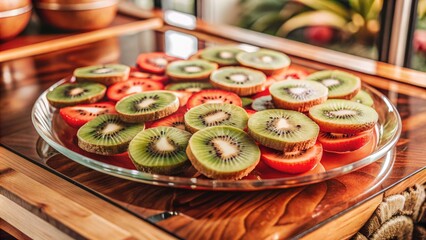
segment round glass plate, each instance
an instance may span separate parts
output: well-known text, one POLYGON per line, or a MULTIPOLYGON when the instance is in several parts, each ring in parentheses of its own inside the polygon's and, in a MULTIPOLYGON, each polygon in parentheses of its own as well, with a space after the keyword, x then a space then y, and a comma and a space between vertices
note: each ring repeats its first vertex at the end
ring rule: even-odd
POLYGON ((378 113, 379 119, 374 136, 370 143, 360 149, 350 153, 338 154, 325 152, 320 164, 310 171, 299 175, 293 175, 281 173, 270 168, 261 162, 248 176, 240 180, 214 180, 206 178, 199 174, 192 168, 182 174, 175 176, 161 175, 145 173, 135 169, 126 153, 113 156, 102 156, 85 152, 77 146, 75 134, 76 130, 64 123, 58 113, 57 109, 50 106, 46 98, 47 92, 68 80, 61 80, 43 93, 36 101, 32 111, 32 122, 39 135, 52 147, 58 152, 79 163, 94 170, 122 178, 149 184, 173 187, 206 190, 228 190, 247 191, 278 188, 286 188, 316 183, 354 171, 385 157, 396 144, 401 132, 401 119, 396 109, 384 95, 369 86, 364 85, 363 89, 371 95, 374 101, 374 107, 378 113))

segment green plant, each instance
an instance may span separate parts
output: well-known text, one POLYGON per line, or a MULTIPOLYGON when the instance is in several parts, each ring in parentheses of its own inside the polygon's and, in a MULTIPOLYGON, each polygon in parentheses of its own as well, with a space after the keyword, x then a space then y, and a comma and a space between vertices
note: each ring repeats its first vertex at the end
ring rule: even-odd
POLYGON ((257 31, 284 37, 293 38, 290 36, 299 30, 309 30, 310 28, 325 27, 333 32, 332 38, 338 38, 342 40, 354 39, 364 44, 372 45, 379 30, 379 14, 381 10, 383 0, 281 0, 268 0, 264 1, 248 0, 242 0, 240 4, 243 14, 238 25, 257 31))

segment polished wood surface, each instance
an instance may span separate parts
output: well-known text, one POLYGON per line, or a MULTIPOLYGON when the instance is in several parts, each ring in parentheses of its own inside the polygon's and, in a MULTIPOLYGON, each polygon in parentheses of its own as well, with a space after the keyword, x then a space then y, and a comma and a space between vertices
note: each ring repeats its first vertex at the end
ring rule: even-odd
POLYGON ((0 146, 0 197, 1 208, 0 212, 7 222, 11 222, 30 237, 38 239, 112 239, 174 239, 174 237, 160 230, 148 223, 122 210, 103 201, 99 198, 81 189, 75 188, 73 184, 37 166, 0 146), (47 232, 46 224, 56 229, 47 232), (13 204, 18 204, 21 208, 15 208, 13 204), (68 235, 72 238, 64 238, 68 235))
MULTIPOLYGON (((395 159, 390 171, 380 177, 384 161, 379 161, 357 171, 328 181, 302 187, 254 192, 222 192, 186 190, 153 186, 120 179, 94 171, 76 163, 61 155, 55 155, 47 159, 42 159, 37 153, 37 148, 43 145, 31 124, 30 111, 35 101, 41 92, 60 79, 69 75, 74 68, 97 63, 122 62, 129 64, 136 59, 126 57, 136 55, 134 47, 145 41, 129 34, 118 39, 114 37, 96 42, 30 57, 21 58, 1 63, 1 94, 0 103, 2 107, 0 111, 0 142, 3 146, 24 156, 30 160, 43 164, 95 192, 107 197, 112 202, 126 208, 141 217, 184 238, 193 239, 205 238, 214 239, 229 239, 244 238, 249 239, 303 237, 312 238, 328 232, 326 226, 341 226, 334 236, 348 237, 350 233, 355 233, 368 218, 368 213, 373 211, 381 198, 396 185, 402 190, 418 182, 424 182, 426 177, 424 152, 426 148, 426 89, 351 70, 366 82, 386 95, 398 109, 403 121, 403 132, 393 155, 395 159), (351 221, 344 226, 336 223, 359 216, 358 221, 351 221), (360 209, 356 207, 363 203, 368 204, 360 209), (322 232, 313 233, 315 229, 322 232)), ((291 56, 294 65, 302 67, 309 71, 340 68, 323 62, 307 60, 303 57, 291 56)), ((164 51, 163 33, 169 30, 182 31, 166 25, 154 33, 156 45, 149 51, 164 51)), ((183 31, 189 33, 204 41, 215 43, 231 43, 232 40, 206 34, 183 31)), ((74 193, 67 193, 66 196, 72 197, 74 193)), ((199 46, 203 46, 205 42, 200 42, 199 46)))

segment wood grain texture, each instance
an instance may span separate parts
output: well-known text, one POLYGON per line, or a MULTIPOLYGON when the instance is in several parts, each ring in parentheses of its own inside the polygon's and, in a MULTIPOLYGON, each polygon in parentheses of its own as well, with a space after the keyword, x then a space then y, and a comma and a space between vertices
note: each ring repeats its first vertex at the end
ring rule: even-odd
MULTIPOLYGON (((42 169, 35 171, 33 170, 38 167, 1 147, 0 148, 0 192, 2 196, 11 200, 35 215, 40 218, 47 220, 51 224, 73 238, 104 239, 139 239, 143 238, 156 239, 174 239, 173 237, 157 229, 151 225, 95 197, 76 187, 72 184, 42 169), (55 183, 52 187, 48 187, 49 184, 55 183)), ((9 216, 8 212, 2 213, 2 215, 9 216)), ((53 239, 58 235, 53 235, 53 239)), ((29 232, 25 233, 30 236, 29 232)), ((19 211, 17 207, 15 211, 19 211)))
POLYGON ((125 33, 125 32, 142 31, 148 29, 156 28, 162 26, 162 21, 159 19, 150 19, 143 21, 135 22, 109 28, 97 30, 85 33, 78 34, 44 42, 33 44, 29 46, 25 46, 18 48, 2 51, 0 54, 0 62, 8 60, 15 59, 38 54, 46 53, 62 49, 67 48, 73 47, 97 41, 113 36, 125 33))
MULTIPOLYGON (((403 132, 395 153, 396 160, 387 178, 381 180, 376 177, 382 168, 379 161, 355 172, 324 182, 308 186, 288 189, 253 192, 226 192, 196 191, 152 186, 133 182, 109 176, 84 167, 61 155, 57 155, 49 159, 46 163, 49 167, 69 178, 106 197, 146 219, 152 219, 157 216, 156 224, 169 230, 184 238, 234 239, 287 238, 306 235, 314 229, 337 216, 355 210, 357 205, 381 194, 386 190, 408 178, 418 181, 424 178, 416 178, 416 173, 425 168, 424 148, 426 150, 426 126, 418 122, 423 121, 426 110, 426 90, 412 85, 389 81, 383 78, 362 73, 351 71, 361 77, 363 81, 373 86, 389 98, 398 109, 404 122, 403 132), (172 216, 161 219, 162 212, 173 212, 172 216)), ((154 34, 156 45, 149 49, 136 47, 139 43, 149 39, 137 35, 121 36, 119 41, 115 38, 27 58, 1 63, 1 69, 9 69, 9 78, 2 76, 0 105, 5 107, 0 109, 0 143, 36 161, 42 162, 36 151, 36 144, 38 137, 30 121, 30 110, 34 102, 41 92, 58 80, 70 74, 75 67, 95 63, 118 62, 126 56, 135 56, 136 51, 163 51, 165 46, 164 33, 169 30, 180 31, 167 25, 154 34)), ((291 57, 294 65, 305 68, 309 72, 321 69, 342 69, 334 66, 297 57, 291 57)), ((190 33, 200 39, 199 46, 203 46, 207 43, 232 43, 231 40, 209 35, 205 33, 190 33)), ((50 183, 37 173, 34 180, 57 190, 64 186, 50 183)), ((99 202, 90 204, 90 209, 95 212, 102 211, 99 202)), ((68 188, 67 196, 72 196, 80 192, 74 189, 68 188)), ((342 225, 342 229, 359 226, 359 221, 354 225, 342 225)), ((343 237, 348 235, 342 231, 343 237)))
POLYGON ((50 240, 58 239, 71 240, 72 238, 56 228, 51 224, 36 216, 13 201, 7 198, 3 195, 0 195, 0 206, 3 206, 0 210, 0 215, 3 219, 22 231, 25 235, 21 236, 20 234, 18 237, 24 239, 26 235, 32 239, 52 239, 50 240))

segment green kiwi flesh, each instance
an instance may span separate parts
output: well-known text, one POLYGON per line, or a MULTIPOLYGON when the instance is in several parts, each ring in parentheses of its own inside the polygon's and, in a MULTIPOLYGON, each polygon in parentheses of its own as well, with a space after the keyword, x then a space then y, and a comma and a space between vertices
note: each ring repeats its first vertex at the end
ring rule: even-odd
POLYGON ((214 87, 208 82, 202 82, 199 81, 195 82, 188 82, 174 83, 168 84, 165 88, 166 90, 181 91, 192 92, 190 93, 198 92, 202 90, 208 89, 212 89, 214 87))
POLYGON ((253 99, 246 97, 241 97, 242 103, 242 107, 247 107, 251 106, 251 105, 253 101, 253 99))
POLYGON ((290 110, 272 109, 257 112, 250 117, 248 123, 248 132, 259 144, 274 149, 287 152, 301 151, 311 147, 315 144, 319 131, 319 126, 307 116, 299 112, 290 110))
POLYGON ((193 133, 200 130, 208 127, 225 125, 235 127, 241 129, 246 128, 248 119, 248 115, 246 111, 242 108, 232 104, 220 103, 206 103, 192 108, 186 113, 184 117, 186 129, 193 133))
POLYGON ((330 99, 350 99, 354 97, 359 91, 361 87, 361 82, 360 78, 352 74, 345 72, 337 70, 326 70, 320 71, 310 74, 306 79, 307 80, 315 81, 321 83, 329 89, 328 97, 330 99))
POLYGON ((203 50, 200 55, 202 59, 213 62, 217 63, 222 66, 238 65, 238 61, 236 59, 236 55, 241 52, 245 52, 243 50, 236 47, 228 46, 218 46, 216 47, 210 47, 203 50))
POLYGON ((270 95, 266 95, 268 96, 264 96, 254 99, 251 105, 251 108, 256 111, 262 111, 268 109, 275 109, 277 108, 274 104, 270 95))
POLYGON ((85 151, 101 155, 113 155, 127 151, 128 146, 130 142, 140 131, 144 130, 144 123, 132 124, 124 122, 115 114, 105 114, 97 117, 80 127, 77 133, 78 146, 85 151))
POLYGON ((87 103, 94 103, 103 98, 105 94, 107 88, 103 85, 98 83, 92 83, 89 82, 85 83, 66 83, 58 86, 53 89, 47 93, 46 97, 49 103, 53 106, 58 108, 80 104, 87 103))
POLYGON ((237 180, 249 174, 256 166, 260 159, 260 151, 255 141, 243 131, 240 129, 228 126, 216 126, 206 128, 199 131, 194 134, 189 141, 188 147, 186 151, 188 157, 195 168, 204 175, 210 178, 219 179, 228 179, 237 180))
POLYGON ((202 80, 208 79, 211 72, 217 69, 218 65, 204 60, 182 60, 178 61, 174 61, 167 66, 166 71, 167 76, 172 80, 179 81, 202 80))
POLYGON ((179 129, 171 127, 165 127, 161 126, 145 130, 136 135, 129 145, 129 156, 136 168, 141 171, 150 173, 172 175, 177 174, 187 169, 191 165, 185 152, 191 135, 189 132, 179 129))
POLYGON ((167 116, 177 111, 179 107, 179 101, 175 94, 165 91, 149 91, 131 95, 124 98, 117 102, 116 106, 116 110, 122 120, 126 122, 140 122, 151 121, 159 119, 167 116))
POLYGON ((262 72, 255 70, 243 67, 223 67, 214 71, 211 76, 210 79, 211 84, 216 87, 224 90, 231 91, 241 96, 246 96, 254 94, 264 90, 264 86, 263 85, 266 80, 266 76, 262 72))
POLYGON ((74 70, 74 75, 77 81, 89 81, 98 82, 106 85, 110 85, 114 83, 122 81, 127 80, 130 72, 130 67, 125 65, 117 64, 106 64, 104 65, 98 65, 78 68, 74 70))
POLYGON ((364 90, 360 90, 356 96, 351 99, 351 101, 354 101, 365 105, 371 107, 374 105, 374 101, 370 95, 365 91, 364 90))
POLYGON ((332 99, 325 101, 327 102, 312 107, 309 111, 309 115, 320 127, 322 132, 324 132, 354 134, 362 132, 373 128, 378 120, 378 114, 373 108, 353 101, 340 99, 332 99))
POLYGON ((255 52, 242 52, 237 54, 236 58, 239 63, 244 66, 256 69, 263 72, 267 75, 273 74, 286 68, 290 65, 291 61, 289 57, 283 53, 271 50, 261 49, 255 52))
POLYGON ((304 112, 308 111, 310 107, 325 102, 327 99, 328 92, 328 88, 320 83, 314 81, 300 80, 287 80, 274 83, 269 88, 274 104, 279 108, 304 112))

